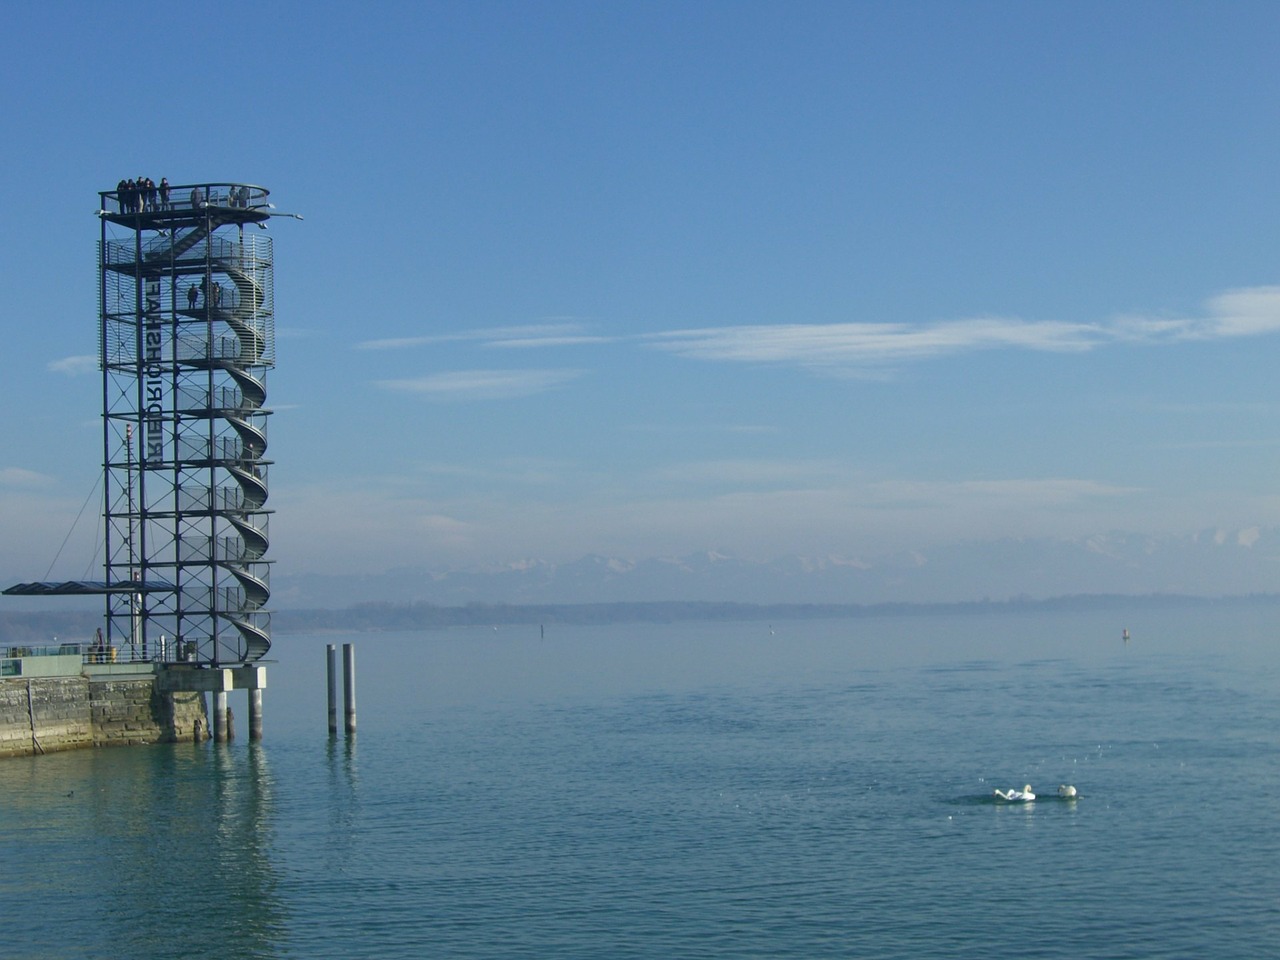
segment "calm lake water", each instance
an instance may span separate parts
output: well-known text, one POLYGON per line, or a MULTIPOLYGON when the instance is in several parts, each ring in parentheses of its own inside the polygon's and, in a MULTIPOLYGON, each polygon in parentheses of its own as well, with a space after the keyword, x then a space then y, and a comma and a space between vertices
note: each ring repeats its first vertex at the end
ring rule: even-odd
POLYGON ((0 762, 0 892, 6 905, 1 955, 17 958, 318 958, 1023 957, 1255 957, 1280 955, 1280 608, 1238 605, 1213 608, 765 623, 694 624, 485 629, 276 639, 265 699, 266 741, 89 751, 0 762), (356 642, 360 732, 354 741, 327 738, 324 644, 356 642), (1034 804, 995 804, 991 791, 1029 783, 1042 795, 1034 804), (1058 783, 1074 784, 1084 797, 1072 803, 1054 797, 1058 783))

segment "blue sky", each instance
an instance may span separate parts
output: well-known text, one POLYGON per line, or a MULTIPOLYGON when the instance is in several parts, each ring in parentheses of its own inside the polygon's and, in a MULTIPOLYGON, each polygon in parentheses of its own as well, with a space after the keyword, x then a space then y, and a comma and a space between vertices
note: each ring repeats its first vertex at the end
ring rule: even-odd
POLYGON ((0 427, 0 569, 10 580, 82 575, 92 553, 95 500, 51 572, 46 570, 94 485, 101 460, 96 346, 95 195, 124 176, 258 183, 305 222, 275 221, 278 366, 270 375, 273 555, 288 571, 373 572, 403 564, 442 568, 597 553, 641 558, 711 549, 758 560, 793 554, 877 555, 973 538, 1082 536, 1109 530, 1175 534, 1280 523, 1276 374, 1280 342, 1278 5, 1271 3, 704 3, 134 4, 58 3, 1 6, 6 203, 0 310, 6 333, 0 427))

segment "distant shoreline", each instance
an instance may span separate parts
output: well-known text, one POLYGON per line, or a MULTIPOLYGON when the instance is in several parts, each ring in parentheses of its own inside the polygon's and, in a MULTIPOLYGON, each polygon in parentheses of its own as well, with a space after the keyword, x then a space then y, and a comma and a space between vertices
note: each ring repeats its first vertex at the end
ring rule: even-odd
POLYGON ((473 603, 462 606, 445 606, 426 603, 399 604, 387 602, 364 603, 341 609, 283 610, 273 614, 273 630, 278 634, 309 632, 373 632, 391 630, 423 630, 448 627, 550 624, 573 625, 603 625, 613 623, 668 623, 694 621, 776 621, 830 619, 857 619, 901 616, 1007 614, 1053 611, 1097 611, 1137 607, 1280 606, 1280 594, 1268 593, 1214 597, 1174 594, 1126 595, 1096 594, 1070 595, 1040 599, 1023 598, 929 603, 890 602, 873 604, 755 604, 708 601, 611 602, 590 604, 539 604, 473 603))
MULTIPOLYGON (((1023 598, 945 602, 890 602, 871 604, 756 604, 710 601, 672 601, 545 604, 470 603, 460 606, 413 603, 370 602, 337 609, 298 609, 273 611, 273 633, 281 635, 330 632, 337 633, 426 630, 450 627, 551 624, 568 625, 605 625, 613 623, 668 623, 694 621, 774 621, 942 615, 954 616, 1143 608, 1280 606, 1280 592, 1209 597, 1179 594, 1078 594, 1039 599, 1023 598)), ((0 646, 90 635, 102 623, 100 611, 0 611, 0 646)))

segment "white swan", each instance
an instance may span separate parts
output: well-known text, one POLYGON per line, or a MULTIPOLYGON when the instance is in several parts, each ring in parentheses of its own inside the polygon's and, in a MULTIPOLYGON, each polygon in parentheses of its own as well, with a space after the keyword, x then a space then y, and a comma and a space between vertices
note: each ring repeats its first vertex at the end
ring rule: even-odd
POLYGON ((1075 787, 1070 785, 1060 785, 1058 789, 1059 796, 1065 799, 1076 799, 1079 795, 1075 787))
POLYGON ((1002 791, 997 789, 993 791, 993 796, 999 799, 1009 802, 1027 802, 1036 800, 1036 796, 1032 790, 1031 785, 1027 784, 1021 791, 1012 788, 1007 791, 1002 791))

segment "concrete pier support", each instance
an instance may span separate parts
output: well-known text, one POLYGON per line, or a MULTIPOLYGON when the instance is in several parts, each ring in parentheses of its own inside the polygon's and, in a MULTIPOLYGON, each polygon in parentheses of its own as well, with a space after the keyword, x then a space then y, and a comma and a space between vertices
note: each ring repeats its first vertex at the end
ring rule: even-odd
POLYGON ((346 642, 343 646, 345 722, 345 729, 348 734, 354 734, 356 730, 355 662, 354 645, 346 642))
POLYGON ((221 688, 213 692, 213 741, 218 742, 226 742, 228 738, 227 709, 227 692, 221 688))
POLYGON ((225 742, 233 735, 227 702, 229 693, 236 689, 248 690, 249 735, 252 740, 262 739, 262 692, 266 686, 266 668, 262 664, 208 669, 200 669, 184 664, 169 664, 156 673, 157 688, 163 692, 192 691, 212 694, 212 739, 216 742, 225 742))
POLYGON ((247 690, 248 702, 248 713, 249 737, 250 741, 261 741, 263 734, 262 709, 262 691, 259 687, 247 690))

